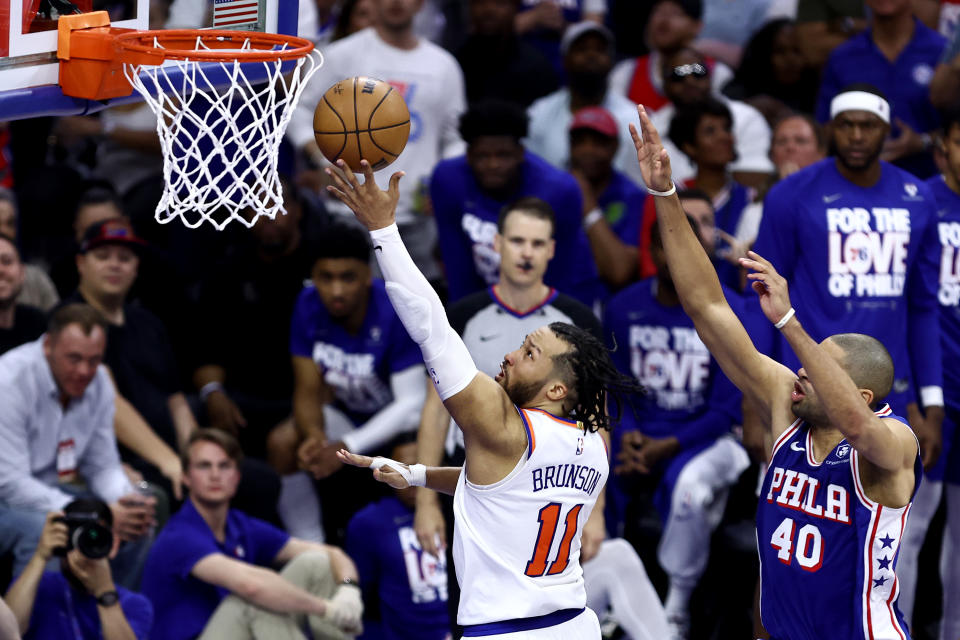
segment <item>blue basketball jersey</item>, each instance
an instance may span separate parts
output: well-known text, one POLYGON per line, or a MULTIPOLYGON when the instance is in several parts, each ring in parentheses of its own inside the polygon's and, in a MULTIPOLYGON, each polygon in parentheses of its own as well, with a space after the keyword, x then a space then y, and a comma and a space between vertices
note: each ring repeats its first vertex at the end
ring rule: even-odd
MULTIPOLYGON (((898 509, 881 506, 867 497, 859 477, 859 455, 844 439, 818 464, 813 458, 809 425, 798 420, 777 439, 762 486, 757 515, 758 550, 761 562, 761 617, 765 628, 775 640, 809 640, 828 638, 879 640, 909 640, 909 629, 895 603, 900 589, 895 572, 898 552, 912 502, 898 509)), ((921 480, 922 469, 918 451, 915 466, 914 496, 921 480)), ((876 414, 884 419, 906 420, 894 415, 887 404, 876 414)))

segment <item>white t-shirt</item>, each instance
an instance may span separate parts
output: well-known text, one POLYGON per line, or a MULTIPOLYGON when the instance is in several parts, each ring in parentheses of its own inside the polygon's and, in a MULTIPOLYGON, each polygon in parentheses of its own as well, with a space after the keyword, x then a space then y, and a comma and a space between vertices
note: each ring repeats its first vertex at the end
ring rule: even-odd
POLYGON ((462 72, 454 57, 442 48, 422 38, 415 48, 408 50, 396 48, 383 41, 372 27, 333 43, 323 50, 324 62, 320 70, 311 78, 291 118, 286 134, 297 149, 312 141, 314 110, 325 92, 339 80, 356 76, 368 76, 388 82, 404 97, 411 116, 410 136, 402 155, 388 168, 387 173, 402 171, 406 173, 400 193, 397 217, 400 224, 410 222, 417 213, 422 213, 428 180, 436 163, 441 159, 464 154, 465 146, 458 132, 459 118, 466 105, 464 82, 462 72))
MULTIPOLYGON (((753 107, 740 101, 730 100, 721 96, 717 98, 724 102, 731 111, 737 158, 729 167, 730 172, 742 171, 747 172, 772 173, 776 170, 769 156, 771 133, 769 126, 760 112, 753 107)), ((675 113, 674 105, 668 104, 651 115, 651 121, 660 133, 664 148, 669 152, 672 174, 675 181, 681 182, 696 175, 696 169, 689 157, 678 149, 669 138, 670 123, 675 113)))
MULTIPOLYGON (((570 94, 568 89, 563 88, 535 101, 528 109, 529 121, 528 137, 525 143, 526 148, 562 170, 568 170, 570 157, 569 140, 569 128, 573 118, 570 107, 570 94)), ((635 149, 627 126, 632 123, 639 129, 639 119, 635 105, 622 95, 608 92, 602 106, 609 111, 617 121, 619 130, 619 146, 614 159, 614 167, 629 177, 638 185, 643 184, 635 149)))

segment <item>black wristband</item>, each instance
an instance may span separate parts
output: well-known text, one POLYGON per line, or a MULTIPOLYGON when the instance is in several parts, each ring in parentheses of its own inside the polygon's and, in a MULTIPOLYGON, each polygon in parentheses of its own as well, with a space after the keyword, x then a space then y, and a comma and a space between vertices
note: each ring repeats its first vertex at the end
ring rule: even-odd
POLYGON ((119 597, 117 590, 111 590, 103 593, 96 597, 96 601, 98 605, 106 607, 112 606, 118 603, 119 597))

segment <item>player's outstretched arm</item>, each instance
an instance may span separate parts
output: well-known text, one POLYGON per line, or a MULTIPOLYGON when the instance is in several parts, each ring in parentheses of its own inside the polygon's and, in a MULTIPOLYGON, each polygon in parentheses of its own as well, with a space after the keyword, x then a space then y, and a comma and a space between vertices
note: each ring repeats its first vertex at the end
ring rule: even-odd
MULTIPOLYGON (((761 308, 768 319, 789 317, 781 331, 800 361, 806 375, 821 401, 831 424, 841 431, 847 440, 869 463, 887 472, 903 472, 912 481, 912 471, 918 448, 917 442, 909 428, 903 422, 878 418, 870 407, 874 399, 871 391, 859 389, 849 375, 825 349, 808 335, 795 315, 788 315, 792 310, 786 281, 766 259, 751 251, 740 263, 752 271, 747 277, 760 298, 761 308)), ((909 491, 903 501, 909 500, 909 491)))
POLYGON ((375 479, 388 485, 395 489, 401 490, 412 486, 417 487, 426 487, 435 491, 450 495, 454 494, 462 467, 427 467, 421 464, 411 465, 400 463, 388 458, 359 455, 342 449, 337 452, 337 456, 343 463, 362 468, 371 468, 375 479))
POLYGON ((726 300, 713 266, 689 224, 678 197, 674 192, 668 152, 662 146, 659 134, 642 105, 638 105, 641 133, 631 123, 630 131, 633 138, 644 181, 650 191, 671 192, 670 195, 654 195, 660 232, 669 270, 684 309, 694 322, 701 339, 717 360, 724 372, 739 389, 767 412, 776 412, 771 424, 783 429, 793 421, 791 417, 784 425, 779 414, 789 414, 789 389, 795 377, 788 369, 759 353, 726 300))
POLYGON ((399 182, 404 173, 398 171, 391 176, 388 189, 383 191, 377 186, 369 162, 361 160, 365 181, 360 183, 342 161, 338 159, 337 164, 343 174, 327 169, 333 183, 327 190, 349 207, 370 232, 375 254, 386 284, 386 290, 393 306, 409 335, 420 347, 428 372, 441 399, 468 439, 487 452, 513 458, 520 455, 527 445, 521 420, 506 392, 490 377, 478 371, 463 341, 450 325, 440 299, 414 263, 402 242, 395 220, 395 211, 399 195, 399 182))

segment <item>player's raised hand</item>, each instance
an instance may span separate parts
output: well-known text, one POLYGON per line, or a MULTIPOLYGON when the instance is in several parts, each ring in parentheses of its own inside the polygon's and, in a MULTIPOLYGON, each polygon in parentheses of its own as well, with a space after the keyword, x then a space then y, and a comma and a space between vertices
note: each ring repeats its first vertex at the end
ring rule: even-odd
POLYGON ((639 133, 633 124, 628 125, 634 142, 643 180, 648 188, 658 191, 666 191, 670 189, 672 184, 670 161, 668 153, 663 147, 659 134, 642 105, 637 106, 641 129, 639 133))
POLYGON ((787 280, 779 275, 771 263, 752 251, 747 251, 747 258, 740 258, 740 264, 751 272, 746 275, 758 297, 765 316, 773 323, 780 321, 791 308, 787 280))
POLYGON ((396 208, 399 197, 399 182, 404 172, 396 172, 391 176, 387 190, 380 189, 376 183, 371 165, 365 160, 361 160, 361 164, 364 180, 361 184, 343 160, 337 160, 336 164, 340 172, 327 167, 326 171, 333 184, 327 187, 329 192, 349 207, 354 213, 356 218, 370 231, 386 227, 394 222, 396 208))

